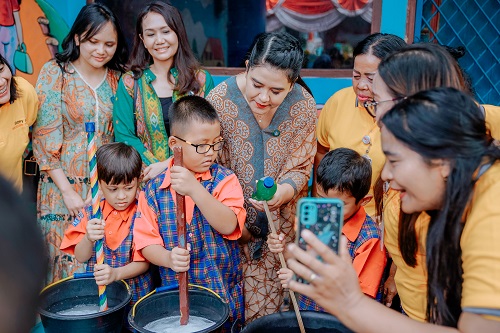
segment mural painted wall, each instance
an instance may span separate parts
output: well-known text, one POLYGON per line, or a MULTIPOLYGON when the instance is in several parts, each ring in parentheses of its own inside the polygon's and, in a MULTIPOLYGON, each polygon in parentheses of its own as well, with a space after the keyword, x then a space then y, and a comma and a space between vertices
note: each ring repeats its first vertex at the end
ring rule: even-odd
POLYGON ((51 59, 57 51, 81 7, 85 4, 85 0, 1 0, 0 5, 0 52, 10 63, 15 68, 16 74, 25 78, 34 85, 39 72, 44 63, 51 59))
MULTIPOLYGON (((59 51, 63 40, 82 6, 91 1, 79 0, 0 0, 0 51, 16 69, 16 74, 25 78, 34 85, 39 72, 44 63, 54 57, 55 53, 59 51), (16 57, 16 67, 14 61, 14 53, 16 57)), ((197 57, 207 66, 227 66, 227 27, 228 17, 227 0, 174 0, 170 2, 178 8, 182 15, 191 45, 197 57)), ((96 0, 106 5, 117 14, 120 19, 130 49, 135 31, 135 21, 138 11, 151 0, 96 0)))

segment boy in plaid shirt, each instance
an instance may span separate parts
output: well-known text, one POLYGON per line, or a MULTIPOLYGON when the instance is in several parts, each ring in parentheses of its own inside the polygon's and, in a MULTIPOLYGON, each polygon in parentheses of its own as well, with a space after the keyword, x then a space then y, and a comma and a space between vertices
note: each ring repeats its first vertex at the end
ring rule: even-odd
MULTIPOLYGON (((344 205, 344 224, 341 232, 348 238, 348 249, 354 265, 362 291, 367 295, 373 298, 377 298, 386 260, 385 250, 381 246, 381 233, 377 223, 368 216, 363 207, 373 198, 369 193, 372 174, 370 161, 353 150, 346 148, 338 148, 327 153, 318 166, 317 173, 318 197, 342 199, 344 205)), ((271 235, 267 238, 270 252, 277 253, 284 251, 284 244, 282 235, 271 235)), ((299 294, 298 301, 300 310, 324 311, 314 301, 299 294)), ((283 287, 287 289, 287 284, 294 274, 291 270, 281 268, 278 273, 283 287)))
POLYGON ((163 286, 178 285, 178 272, 188 271, 189 283, 200 285, 211 289, 228 302, 230 307, 230 319, 224 327, 225 331, 229 331, 232 323, 238 319, 243 322, 244 311, 242 266, 237 239, 241 236, 246 216, 242 188, 233 172, 215 163, 216 156, 223 144, 219 120, 216 112, 209 102, 199 96, 186 96, 175 102, 169 110, 170 132, 169 147, 182 146, 184 167, 174 166, 172 157, 165 162, 166 170, 148 182, 139 197, 138 215, 134 232, 134 245, 149 262, 159 266, 163 286), (178 241, 176 223, 176 193, 185 195, 186 211, 186 235, 187 250, 177 247, 178 241))
POLYGON ((153 289, 152 279, 148 271, 149 264, 133 247, 133 232, 137 203, 136 197, 142 164, 141 156, 134 148, 123 143, 110 143, 100 147, 96 154, 99 187, 104 197, 100 203, 103 220, 93 219, 89 220, 92 210, 90 206, 83 209, 75 219, 73 223, 66 231, 60 249, 74 255, 79 262, 87 263, 87 271, 94 272, 94 276, 98 285, 106 285, 118 280, 125 280, 131 288, 132 294, 131 306, 141 297, 145 295, 153 289), (97 240, 104 238, 103 248, 105 256, 104 264, 97 265, 94 244, 97 240))

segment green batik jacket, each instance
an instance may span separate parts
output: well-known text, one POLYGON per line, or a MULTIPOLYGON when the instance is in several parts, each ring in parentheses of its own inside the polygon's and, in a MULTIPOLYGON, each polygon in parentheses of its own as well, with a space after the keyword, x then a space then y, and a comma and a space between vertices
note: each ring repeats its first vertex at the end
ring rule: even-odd
MULTIPOLYGON (((152 85, 156 77, 148 67, 138 80, 138 91, 136 101, 134 106, 134 80, 132 72, 128 72, 122 76, 119 83, 115 98, 113 110, 113 118, 115 141, 119 142, 123 142, 133 146, 140 154, 145 165, 149 165, 155 163, 165 160, 172 154, 168 147, 168 138, 163 119, 162 108, 158 97, 152 85)), ((211 91, 214 86, 213 80, 210 74, 204 70, 200 70, 197 75, 197 79, 200 83, 202 88, 197 95, 204 97, 211 91)), ((171 70, 172 75, 177 79, 178 73, 176 67, 171 70)), ((172 98, 174 103, 180 96, 174 91, 172 98)))

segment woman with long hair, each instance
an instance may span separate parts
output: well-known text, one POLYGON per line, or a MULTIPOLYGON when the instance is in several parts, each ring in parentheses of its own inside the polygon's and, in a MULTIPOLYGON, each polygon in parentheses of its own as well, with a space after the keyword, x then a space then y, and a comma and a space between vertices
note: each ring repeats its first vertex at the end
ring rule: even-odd
POLYGON ((381 118, 382 146, 387 159, 382 175, 400 195, 402 211, 408 214, 425 212, 430 216, 426 245, 427 286, 426 311, 426 323, 411 319, 372 301, 363 295, 355 282, 355 274, 346 249, 341 246, 340 257, 328 249, 309 233, 303 235, 310 246, 322 256, 324 263, 293 245, 289 249, 293 259, 289 260, 290 267, 295 273, 311 282, 308 286, 292 280, 289 284, 290 288, 311 297, 337 317, 352 330, 361 332, 500 332, 500 233, 497 228, 500 217, 500 207, 497 203, 500 192, 500 148, 488 133, 483 112, 474 100, 465 93, 453 88, 434 88, 408 97, 397 104, 381 118))
POLYGON ((177 9, 171 5, 158 1, 154 1, 145 6, 139 14, 136 23, 136 33, 134 39, 134 45, 128 66, 131 71, 126 73, 120 81, 113 113, 115 129, 115 139, 119 142, 126 142, 138 150, 146 167, 144 171, 144 180, 146 181, 154 177, 166 168, 166 161, 171 154, 168 145, 169 129, 168 112, 169 106, 179 98, 186 95, 196 95, 205 97, 213 87, 213 80, 209 73, 201 68, 190 47, 182 17, 177 9))
POLYGON ((64 232, 84 206, 89 190, 89 167, 86 153, 87 141, 85 127, 86 122, 95 122, 95 136, 98 147, 113 140, 112 108, 115 93, 127 56, 126 43, 115 15, 105 5, 94 3, 82 8, 62 45, 63 51, 43 66, 37 81, 36 88, 40 102, 37 120, 34 126, 33 137, 34 154, 40 166, 41 174, 38 190, 37 207, 38 220, 47 243, 49 254, 49 268, 46 282, 50 283, 83 270, 83 265, 77 263, 73 256, 63 253, 59 248, 64 232))
MULTIPOLYGON (((400 207, 399 192, 390 189, 384 196, 383 203, 384 243, 393 260, 393 266, 389 277, 385 284, 385 301, 389 306, 395 293, 399 293, 402 309, 409 317, 422 321, 426 320, 426 300, 427 276, 425 261, 426 236, 430 218, 426 213, 419 213, 408 214, 401 212, 400 207)), ((469 93, 468 85, 457 63, 448 50, 438 44, 422 43, 408 46, 401 50, 389 56, 381 62, 373 83, 374 101, 366 103, 367 108, 376 115, 378 120, 397 102, 408 96, 423 90, 439 87, 452 87, 469 93)), ((500 135, 500 123, 496 118, 500 112, 494 111, 493 107, 480 107, 485 114, 487 130, 497 139, 500 135)))

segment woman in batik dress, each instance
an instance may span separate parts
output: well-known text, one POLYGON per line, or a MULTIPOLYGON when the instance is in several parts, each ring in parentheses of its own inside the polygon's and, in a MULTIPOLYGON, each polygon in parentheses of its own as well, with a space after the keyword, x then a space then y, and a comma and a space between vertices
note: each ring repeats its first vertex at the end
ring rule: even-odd
POLYGON ((307 194, 307 187, 316 150, 316 141, 315 130, 317 114, 314 99, 306 89, 297 83, 303 58, 303 52, 299 42, 293 37, 285 33, 262 34, 257 41, 246 64, 246 71, 219 84, 207 97, 219 114, 225 144, 220 155, 221 164, 233 170, 237 176, 243 188, 247 212, 246 229, 242 237, 245 284, 245 314, 247 323, 261 316, 277 312, 283 304, 284 293, 277 276, 277 271, 280 267, 278 256, 270 252, 265 241, 269 230, 262 202, 251 199, 257 180, 265 176, 273 177, 277 184, 277 192, 268 203, 278 232, 285 235, 286 242, 292 242, 295 236, 294 227, 296 201, 307 194))
POLYGON ((71 275, 75 272, 84 272, 84 267, 76 261, 74 257, 59 250, 60 243, 66 229, 84 206, 89 192, 89 167, 87 155, 87 140, 85 122, 94 122, 97 147, 113 140, 112 111, 114 97, 120 76, 127 58, 126 44, 116 18, 112 12, 102 4, 95 3, 83 7, 63 43, 63 52, 57 54, 55 59, 45 64, 40 72, 36 86, 40 104, 37 120, 34 126, 33 141, 34 154, 40 166, 41 176, 38 188, 37 209, 37 217, 48 247, 49 266, 46 283, 49 283, 71 275))

